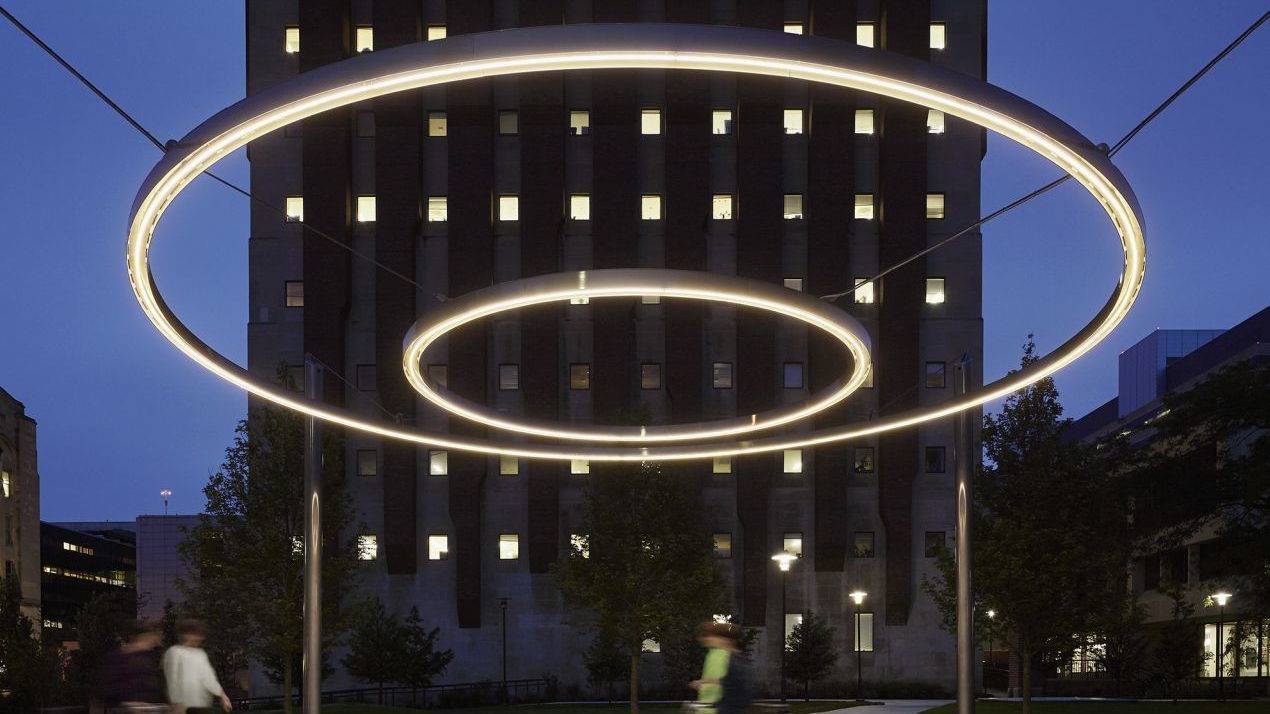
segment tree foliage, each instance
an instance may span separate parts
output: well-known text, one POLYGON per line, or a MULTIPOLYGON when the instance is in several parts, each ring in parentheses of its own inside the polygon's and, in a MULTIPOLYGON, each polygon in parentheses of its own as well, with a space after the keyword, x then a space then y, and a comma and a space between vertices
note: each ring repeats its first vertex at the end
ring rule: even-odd
POLYGON ((588 682, 593 688, 602 690, 609 701, 613 700, 613 686, 616 682, 623 681, 630 673, 628 657, 610 633, 601 630, 595 637, 583 655, 583 661, 588 673, 588 682))
POLYGON ((455 656, 451 650, 439 650, 439 628, 425 629, 417 607, 412 606, 405 621, 406 661, 405 675, 402 681, 406 685, 419 688, 430 687, 434 678, 442 674, 455 656))
POLYGON ((118 647, 128 636, 128 630, 136 614, 136 601, 132 591, 107 591, 97 593, 87 600, 75 615, 73 620, 78 647, 70 652, 67 670, 67 684, 75 692, 82 695, 90 694, 100 682, 99 673, 109 653, 118 647))
MULTIPOLYGON (((206 499, 205 515, 180 547, 191 576, 183 583, 187 598, 184 610, 208 623, 207 649, 224 682, 250 659, 261 664, 269 678, 288 692, 295 690, 302 650, 304 493, 303 486, 305 435, 303 418, 290 412, 262 407, 239 424, 221 470, 211 475, 203 491, 206 499)), ((349 532, 353 514, 343 467, 341 440, 330 436, 324 441, 322 523, 324 538, 322 570, 324 671, 325 655, 347 628, 347 610, 341 606, 355 583, 356 563, 355 538, 349 532)))
POLYGON ((438 649, 439 628, 425 629, 416 607, 412 608, 404 623, 388 612, 380 600, 372 599, 360 608, 350 633, 349 652, 341 661, 348 673, 360 680, 375 684, 382 690, 385 683, 396 683, 419 688, 430 686, 435 677, 442 674, 454 656, 452 651, 438 649))
POLYGON ((0 714, 39 711, 42 706, 54 703, 57 692, 59 668, 55 655, 41 645, 32 620, 22 613, 20 582, 16 575, 6 575, 0 583, 0 692, 8 692, 7 696, 0 696, 0 714))
POLYGON ((557 570, 558 580, 567 605, 586 619, 580 624, 611 639, 629 661, 631 711, 638 712, 639 668, 640 653, 645 639, 663 639, 675 633, 690 632, 695 625, 727 609, 725 584, 714 557, 712 538, 704 522, 700 491, 692 480, 653 464, 620 464, 595 465, 585 493, 583 514, 577 528, 578 539, 568 557, 557 570))
POLYGON ((1179 687, 1183 682, 1193 678, 1210 655, 1196 646, 1199 636, 1199 627, 1193 618, 1195 606, 1188 601, 1185 591, 1181 586, 1175 585, 1167 592, 1172 601, 1171 617, 1160 630, 1146 664, 1150 677, 1160 685, 1165 695, 1176 701, 1179 687))
POLYGON ((809 611, 787 637, 784 668, 786 678, 792 681, 803 683, 805 699, 809 700, 809 691, 810 683, 822 679, 832 671, 838 659, 838 655, 833 643, 834 631, 826 619, 809 611))

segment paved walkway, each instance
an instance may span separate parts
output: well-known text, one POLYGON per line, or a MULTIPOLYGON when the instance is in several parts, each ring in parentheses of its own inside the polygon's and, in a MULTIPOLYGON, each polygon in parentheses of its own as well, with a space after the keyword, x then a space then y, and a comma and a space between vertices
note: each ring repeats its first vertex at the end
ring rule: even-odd
POLYGON ((884 700, 883 704, 877 705, 868 705, 837 710, 826 714, 916 714, 951 702, 954 700, 884 700))

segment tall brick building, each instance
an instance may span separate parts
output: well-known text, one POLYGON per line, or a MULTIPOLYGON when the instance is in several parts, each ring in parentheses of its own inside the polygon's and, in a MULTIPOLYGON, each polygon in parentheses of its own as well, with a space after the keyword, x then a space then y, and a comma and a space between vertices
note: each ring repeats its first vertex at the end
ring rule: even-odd
MULTIPOLYGON (((618 267, 663 267, 737 274, 820 295, 843 290, 978 218, 982 131, 922 108, 866 94, 784 80, 692 72, 600 70, 505 77, 406 92, 309 119, 251 144, 251 188, 256 195, 422 285, 422 290, 255 204, 251 218, 249 368, 266 377, 312 353, 344 377, 327 376, 323 393, 333 403, 427 428, 478 436, 477 427, 422 405, 399 371, 403 333, 439 301, 506 280, 567 270, 618 267)), ((918 584, 955 524, 949 424, 936 424, 867 442, 695 464, 739 615, 759 629, 759 676, 774 680, 783 625, 809 609, 830 617, 847 664, 853 667, 850 589, 867 590, 863 631, 865 677, 952 682, 954 645, 918 584), (804 555, 789 576, 787 613, 780 613, 780 578, 770 557, 785 548, 804 555)), ((367 559, 365 587, 399 611, 415 603, 458 655, 447 676, 458 682, 499 678, 500 598, 508 598, 509 675, 585 680, 579 657, 591 637, 570 627, 549 571, 568 546, 588 466, 433 452, 350 433, 346 447, 367 559)), ((719 306, 635 299, 609 299, 504 315, 454 334, 429 359, 428 371, 460 395, 514 414, 550 420, 612 422, 617 415, 644 407, 660 422, 704 421, 799 402, 843 372, 838 352, 799 324, 719 306)), ((736 25, 822 36, 909 55, 976 77, 985 74, 985 0, 248 0, 248 93, 359 52, 506 28, 572 23, 661 22, 736 25)), ((841 406, 798 429, 862 420, 950 399, 952 363, 966 353, 981 364, 981 258, 978 236, 970 236, 838 301, 869 328, 875 350, 875 381, 841 406)))

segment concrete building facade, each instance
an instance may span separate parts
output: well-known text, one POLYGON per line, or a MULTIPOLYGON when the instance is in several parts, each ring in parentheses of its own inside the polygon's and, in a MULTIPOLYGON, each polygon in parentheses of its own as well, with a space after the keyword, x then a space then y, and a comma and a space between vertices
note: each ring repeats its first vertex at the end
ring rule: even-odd
POLYGON ((42 610, 43 638, 46 643, 73 647, 78 640, 75 621, 81 609, 93 598, 104 594, 118 597, 115 606, 131 617, 136 613, 135 573, 136 569, 136 548, 135 535, 130 523, 117 524, 93 523, 55 523, 40 522, 40 550, 42 585, 42 610))
MULTIPOLYGON (((820 295, 842 291, 978 219, 982 130, 936 112, 867 94, 780 80, 687 72, 597 70, 481 80, 403 93, 306 120, 250 145, 252 193, 314 229, 253 203, 250 244, 249 369, 267 378, 285 366, 298 376, 307 351, 331 368, 322 387, 327 401, 424 428, 476 436, 482 430, 423 405, 399 370, 404 331, 443 299, 511 279, 561 271, 618 267, 664 267, 741 275, 820 295), (351 254, 348 247, 417 282, 421 289, 351 254)), ((955 519, 951 424, 936 424, 871 440, 790 453, 693 464, 742 624, 759 629, 756 670, 770 688, 776 677, 783 630, 808 609, 827 616, 836 630, 843 671, 854 666, 851 589, 867 590, 862 640, 865 678, 953 683, 954 644, 919 582, 934 571, 934 551, 952 540, 955 519), (780 612, 782 582, 770 555, 785 549, 803 555, 789 576, 786 612, 780 612)), ((346 453, 367 553, 364 587, 399 613, 416 604, 457 656, 446 677, 452 682, 500 678, 501 599, 507 598, 508 675, 514 678, 555 674, 566 684, 586 681, 580 658, 593 634, 572 628, 549 570, 566 551, 587 478, 587 464, 507 460, 431 451, 348 433, 346 453)), ((791 322, 714 305, 610 299, 509 314, 453 334, 428 360, 428 373, 462 396, 512 414, 551 420, 606 423, 641 409, 663 424, 729 417, 802 401, 848 367, 821 336, 791 322)), ((878 47, 983 78, 986 64, 986 6, 981 0, 518 0, 248 0, 248 94, 357 53, 469 33, 560 23, 659 22, 737 25, 818 35, 878 47)), ((974 234, 838 301, 871 331, 877 375, 867 389, 797 430, 857 421, 951 399, 953 364, 965 354, 982 365, 981 247, 974 234)))
POLYGON ((3 521, 4 533, 0 545, 0 559, 3 563, 5 577, 16 576, 20 584, 22 611, 40 626, 39 610, 41 599, 40 544, 40 486, 38 470, 37 435, 37 422, 27 414, 22 403, 0 387, 0 517, 3 521))
POLYGON ((202 517, 198 515, 143 515, 136 518, 137 546, 137 589, 139 601, 139 616, 153 620, 161 620, 167 601, 179 605, 184 601, 184 594, 180 589, 178 580, 187 576, 187 569, 180 555, 179 547, 189 532, 199 525, 202 517))

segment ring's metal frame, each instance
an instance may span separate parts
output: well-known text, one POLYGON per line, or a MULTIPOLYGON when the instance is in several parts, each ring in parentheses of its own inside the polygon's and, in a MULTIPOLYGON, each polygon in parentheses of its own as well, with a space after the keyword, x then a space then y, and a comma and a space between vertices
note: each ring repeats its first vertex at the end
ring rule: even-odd
POLYGON ((426 399, 447 411, 490 427, 546 438, 609 442, 634 442, 645 443, 717 439, 768 429, 798 421, 837 404, 863 385, 871 368, 868 331, 853 317, 831 303, 765 281, 704 272, 649 268, 591 270, 551 274, 500 283, 447 302, 408 328, 403 348, 403 369, 409 382, 426 399), (712 301, 778 313, 821 329, 838 340, 852 357, 852 372, 817 391, 804 403, 739 417, 708 422, 637 426, 571 425, 567 428, 551 421, 513 418, 495 409, 462 398, 430 379, 422 367, 428 348, 451 331, 471 322, 507 311, 567 300, 643 296, 712 301))
POLYGON ((911 427, 995 400, 1056 372, 1098 344, 1124 318, 1141 288, 1145 265, 1145 245, 1140 210, 1129 184, 1104 153, 1067 124, 1025 100, 969 76, 914 59, 829 39, 745 28, 672 24, 572 25, 517 29, 461 36, 369 53, 308 72, 249 97, 208 119, 167 152, 145 180, 133 206, 127 244, 128 273, 141 308, 161 333, 191 359, 229 382, 271 402, 344 427, 437 448, 532 458, 608 461, 675 460, 741 455, 809 447, 911 427), (1027 367, 948 403, 897 414, 875 421, 807 433, 770 435, 759 439, 640 447, 534 444, 477 440, 369 421, 353 411, 310 401, 257 377, 202 342, 164 303, 149 268, 149 245, 165 208, 187 185, 224 156, 263 135, 315 114, 395 92, 471 79, 531 72, 605 68, 682 69, 752 74, 804 80, 868 92, 933 108, 979 125, 1025 145, 1073 176, 1104 207, 1121 241, 1124 254, 1123 272, 1110 298, 1089 323, 1055 351, 1027 367))

